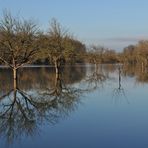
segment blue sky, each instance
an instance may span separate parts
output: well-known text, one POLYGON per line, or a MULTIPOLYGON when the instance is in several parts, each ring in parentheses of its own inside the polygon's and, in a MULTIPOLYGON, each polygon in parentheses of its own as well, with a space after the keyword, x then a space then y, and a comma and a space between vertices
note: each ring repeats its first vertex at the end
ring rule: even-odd
POLYGON ((124 47, 130 44, 136 44, 139 40, 144 39, 148 39, 148 0, 0 0, 0 14, 2 17, 2 10, 6 9, 10 10, 13 15, 19 15, 25 18, 33 18, 38 21, 41 27, 46 30, 48 26, 49 20, 54 17, 64 26, 70 30, 76 37, 88 45, 91 44, 95 44, 100 45, 118 50, 120 50, 124 47))

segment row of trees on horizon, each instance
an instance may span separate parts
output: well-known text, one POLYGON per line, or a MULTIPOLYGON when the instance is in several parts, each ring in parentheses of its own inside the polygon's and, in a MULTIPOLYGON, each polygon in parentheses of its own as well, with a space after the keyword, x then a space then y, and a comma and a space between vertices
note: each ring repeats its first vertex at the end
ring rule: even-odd
POLYGON ((61 25, 56 19, 52 19, 50 22, 48 31, 45 32, 39 29, 38 25, 32 20, 27 20, 12 16, 10 12, 7 11, 3 13, 3 17, 0 21, 0 64, 4 64, 8 66, 13 69, 14 79, 16 79, 16 70, 26 64, 47 64, 54 65, 56 73, 59 73, 59 69, 63 64, 84 63, 91 63, 95 64, 108 63, 114 63, 135 64, 139 64, 143 67, 146 67, 148 63, 148 40, 141 41, 136 45, 131 45, 123 49, 123 52, 118 53, 114 50, 110 49, 100 46, 96 45, 92 45, 88 47, 82 42, 71 35, 71 33, 63 27, 61 25))

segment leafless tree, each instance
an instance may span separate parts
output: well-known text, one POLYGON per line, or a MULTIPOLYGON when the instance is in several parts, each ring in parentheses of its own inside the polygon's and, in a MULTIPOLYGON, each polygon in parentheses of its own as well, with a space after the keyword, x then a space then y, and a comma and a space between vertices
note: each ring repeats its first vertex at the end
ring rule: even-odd
POLYGON ((37 34, 38 34, 39 31, 37 25, 31 20, 27 20, 21 19, 18 17, 14 17, 8 12, 4 12, 3 17, 0 21, 0 61, 4 63, 6 65, 10 67, 13 71, 13 78, 16 79, 17 77, 17 69, 21 67, 25 64, 32 63, 35 59, 35 55, 39 49, 38 38, 37 34))

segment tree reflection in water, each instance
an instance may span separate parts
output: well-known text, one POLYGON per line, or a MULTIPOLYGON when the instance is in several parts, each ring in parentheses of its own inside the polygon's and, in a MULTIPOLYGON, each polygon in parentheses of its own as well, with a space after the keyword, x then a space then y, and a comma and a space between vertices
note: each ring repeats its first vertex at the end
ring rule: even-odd
POLYGON ((141 66, 137 65, 124 65, 123 70, 123 75, 126 76, 131 77, 135 77, 136 81, 136 84, 143 84, 148 83, 148 69, 145 67, 144 71, 141 66))
POLYGON ((125 94, 125 91, 123 87, 122 88, 122 83, 121 79, 122 81, 121 77, 122 79, 121 73, 122 75, 122 65, 118 65, 117 70, 118 68, 118 87, 113 90, 113 98, 115 103, 119 103, 123 97, 124 98, 125 98, 126 101, 129 105, 129 102, 125 94))
POLYGON ((90 74, 86 77, 85 82, 86 83, 88 84, 88 91, 93 91, 100 87, 100 86, 103 87, 104 82, 107 80, 108 76, 104 74, 102 65, 98 65, 93 68, 95 69, 92 69, 90 74), (93 71, 95 72, 92 72, 93 71))
POLYGON ((148 79, 147 78, 147 73, 142 74, 139 69, 133 69, 119 65, 118 69, 116 69, 116 66, 111 67, 99 65, 98 69, 93 66, 89 67, 86 74, 86 67, 80 67, 82 66, 63 68, 63 69, 61 74, 55 75, 54 71, 50 68, 24 68, 19 70, 18 81, 11 81, 13 80, 9 70, 3 69, 1 70, 0 79, 0 129, 0 136, 1 136, 7 139, 7 143, 19 139, 24 136, 32 136, 37 134, 41 128, 44 123, 56 124, 61 120, 67 117, 73 111, 77 109, 79 103, 81 103, 80 97, 85 95, 87 93, 94 93, 100 87, 104 89, 106 80, 107 81, 118 79, 117 87, 113 91, 113 98, 115 103, 120 103, 121 99, 126 99, 126 102, 129 103, 125 94, 122 78, 127 76, 130 77, 135 77, 135 80, 141 83, 146 83, 148 79))
MULTIPOLYGON (((52 77, 48 77, 52 82, 46 83, 45 82, 44 88, 38 86, 40 86, 41 85, 34 84, 34 88, 27 89, 20 89, 24 86, 20 84, 20 88, 19 86, 17 81, 15 79, 13 82, 13 89, 10 90, 4 94, 0 97, 0 135, 6 138, 7 139, 7 143, 10 143, 14 141, 12 140, 17 140, 17 138, 21 139, 21 137, 25 135, 32 136, 36 134, 38 132, 40 125, 41 125, 46 122, 45 121, 51 124, 56 124, 59 120, 68 116, 71 111, 74 111, 80 101, 79 98, 82 92, 79 88, 75 88, 70 84, 66 84, 62 78, 60 74, 54 76, 52 72, 52 77)), ((26 81, 28 76, 29 80, 31 75, 27 75, 25 77, 26 81)), ((82 78, 84 74, 81 73, 81 75, 79 75, 79 78, 82 78)), ((46 75, 51 75, 48 73, 46 73, 46 75)), ((34 78, 32 78, 32 81, 34 81, 34 78)), ((46 76, 46 81, 48 80, 46 76)), ((42 79, 41 82, 42 84, 42 79)))

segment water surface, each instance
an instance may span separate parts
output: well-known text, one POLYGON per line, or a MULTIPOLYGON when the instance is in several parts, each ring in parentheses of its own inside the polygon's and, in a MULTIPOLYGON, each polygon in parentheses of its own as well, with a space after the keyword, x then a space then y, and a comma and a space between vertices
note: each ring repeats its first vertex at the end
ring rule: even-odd
POLYGON ((1 148, 11 147, 12 148, 31 148, 35 147, 38 148, 42 147, 47 148, 83 148, 81 147, 90 148, 106 148, 110 147, 117 148, 148 148, 148 76, 147 71, 141 72, 141 68, 131 67, 124 67, 121 65, 99 65, 97 70, 94 65, 78 65, 62 68, 62 74, 57 76, 54 73, 54 69, 50 67, 27 67, 19 69, 17 88, 14 90, 11 70, 7 68, 0 68, 0 116, 0 138, 1 148))

